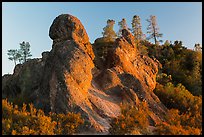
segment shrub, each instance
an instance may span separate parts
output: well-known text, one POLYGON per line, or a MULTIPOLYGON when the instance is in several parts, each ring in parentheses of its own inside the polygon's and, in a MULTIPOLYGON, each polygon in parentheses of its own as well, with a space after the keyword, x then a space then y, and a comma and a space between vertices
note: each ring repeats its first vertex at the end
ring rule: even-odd
POLYGON ((110 134, 119 135, 131 134, 131 133, 135 132, 136 129, 137 131, 137 133, 147 133, 147 126, 149 125, 148 116, 148 110, 147 103, 145 102, 141 102, 137 107, 125 104, 123 105, 121 105, 121 115, 113 120, 111 124, 111 128, 109 130, 110 134))
POLYGON ((69 112, 65 115, 66 114, 62 114, 50 113, 50 118, 51 116, 52 120, 56 121, 57 124, 54 131, 57 134, 65 135, 69 134, 73 134, 77 132, 78 131, 78 127, 84 123, 84 121, 85 120, 81 119, 81 115, 79 114, 74 114, 73 112, 69 112))
POLYGON ((82 120, 80 114, 75 114, 70 112, 65 115, 66 114, 60 114, 52 113, 48 116, 47 117, 41 109, 37 110, 36 109, 32 104, 29 104, 29 108, 26 104, 23 104, 22 108, 20 108, 16 105, 14 105, 6 100, 8 99, 3 99, 2 102, 2 134, 5 135, 45 135, 66 134, 72 134, 76 133, 79 126, 79 125, 83 124, 83 118, 82 120))
POLYGON ((197 135, 201 134, 202 128, 202 96, 194 96, 181 84, 177 84, 177 86, 175 86, 170 82, 168 82, 168 83, 164 85, 157 83, 156 87, 154 91, 157 96, 158 96, 162 103, 170 109, 167 116, 166 117, 166 122, 160 123, 157 127, 156 134, 175 135, 182 135, 180 134, 189 135, 197 135))
POLYGON ((164 103, 165 106, 170 109, 173 108, 178 109, 182 112, 186 112, 192 105, 196 98, 202 98, 194 96, 181 84, 180 83, 175 86, 170 82, 168 82, 168 83, 164 85, 157 83, 155 88, 154 93, 158 96, 162 103, 164 103))
MULTIPOLYGON (((171 109, 170 111, 169 109, 168 115, 166 117, 167 122, 162 122, 156 126, 155 134, 164 135, 201 135, 202 127, 195 126, 195 118, 188 114, 179 114, 179 110, 175 109, 171 109)), ((201 123, 199 125, 203 122, 201 121, 200 121, 201 123)))
POLYGON ((194 95, 198 95, 196 96, 202 95, 202 52, 197 52, 187 48, 183 46, 182 41, 175 41, 174 44, 171 44, 167 46, 163 45, 155 45, 147 42, 143 42, 143 45, 147 47, 148 49, 148 53, 149 57, 155 57, 162 65, 162 72, 172 76, 173 83, 175 84, 182 83, 188 90, 194 95))

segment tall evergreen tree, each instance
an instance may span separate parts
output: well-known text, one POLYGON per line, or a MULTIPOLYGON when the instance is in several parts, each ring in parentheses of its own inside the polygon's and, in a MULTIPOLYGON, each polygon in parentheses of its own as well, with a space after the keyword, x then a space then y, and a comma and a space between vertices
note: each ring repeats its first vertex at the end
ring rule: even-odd
POLYGON ((20 53, 22 56, 23 63, 24 62, 26 62, 28 58, 32 56, 30 50, 30 46, 29 42, 24 42, 24 40, 21 44, 20 42, 20 53))
POLYGON ((119 28, 118 37, 122 36, 122 30, 125 29, 130 30, 127 25, 126 19, 124 17, 119 23, 118 21, 119 28))
POLYGON ((114 40, 115 40, 117 36, 113 28, 114 28, 115 21, 113 20, 108 19, 107 22, 107 23, 106 27, 103 28, 104 32, 102 32, 104 38, 106 38, 113 41, 114 40))
POLYGON ((132 23, 132 32, 135 38, 135 41, 138 42, 144 38, 144 37, 141 26, 140 17, 136 15, 134 16, 133 17, 131 25, 132 23))
POLYGON ((164 35, 161 33, 159 33, 159 28, 157 24, 156 18, 157 17, 152 15, 149 17, 151 18, 146 20, 150 23, 149 24, 147 28, 147 33, 151 35, 146 39, 154 39, 155 44, 159 43, 157 42, 162 42, 162 40, 158 41, 158 38, 162 37, 164 35))
POLYGON ((7 51, 9 52, 6 54, 10 57, 7 58, 12 61, 14 61, 15 67, 16 65, 16 63, 19 57, 18 54, 19 56, 18 51, 17 49, 11 49, 7 51))
POLYGON ((138 15, 134 15, 132 21, 132 28, 131 30, 134 36, 135 40, 136 48, 137 46, 139 53, 140 51, 140 54, 146 55, 148 54, 148 50, 146 46, 142 44, 141 45, 141 40, 147 39, 146 38, 145 34, 143 34, 142 29, 140 18, 138 15))
POLYGON ((23 63, 27 61, 28 58, 32 56, 30 50, 30 46, 29 42, 26 42, 22 41, 24 42, 20 43, 20 49, 16 50, 18 49, 12 49, 8 50, 7 56, 8 54, 9 58, 7 59, 14 61, 15 67, 17 63, 18 60, 20 62, 18 63, 23 63))

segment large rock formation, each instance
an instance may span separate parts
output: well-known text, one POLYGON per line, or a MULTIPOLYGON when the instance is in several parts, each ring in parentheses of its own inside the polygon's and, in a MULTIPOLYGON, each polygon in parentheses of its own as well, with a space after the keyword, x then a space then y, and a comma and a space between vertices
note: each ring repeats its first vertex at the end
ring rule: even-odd
POLYGON ((149 107, 152 112, 150 116, 154 122, 161 121, 166 112, 166 109, 162 104, 156 95, 152 92, 156 84, 156 75, 158 71, 158 62, 146 56, 140 55, 135 46, 132 34, 128 30, 123 30, 121 38, 116 39, 112 48, 108 52, 105 62, 107 62, 106 66, 101 68, 95 67, 94 60, 95 56, 87 34, 81 22, 74 16, 67 14, 62 14, 55 19, 50 27, 49 36, 53 40, 52 51, 42 53, 42 59, 33 59, 24 63, 23 65, 17 65, 13 75, 3 77, 3 94, 2 92, 3 97, 17 96, 20 94, 26 94, 26 97, 35 104, 35 106, 42 108, 47 112, 52 111, 59 113, 66 113, 69 111, 80 112, 84 118, 90 122, 90 126, 97 131, 106 131, 109 129, 111 119, 120 115, 120 105, 122 102, 126 102, 136 105, 142 101, 146 101, 149 107))

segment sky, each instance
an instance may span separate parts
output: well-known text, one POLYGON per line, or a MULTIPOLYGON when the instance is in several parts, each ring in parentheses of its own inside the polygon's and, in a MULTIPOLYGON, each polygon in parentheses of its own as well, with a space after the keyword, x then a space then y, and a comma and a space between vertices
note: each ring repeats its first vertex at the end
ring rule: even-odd
POLYGON ((112 19, 116 22, 113 30, 118 31, 118 22, 125 18, 129 27, 131 28, 131 21, 134 15, 139 15, 141 19, 141 23, 143 32, 146 35, 148 23, 146 20, 151 15, 155 15, 157 18, 157 23, 160 29, 160 33, 163 33, 162 41, 168 40, 173 42, 176 40, 181 40, 184 46, 192 50, 196 42, 202 44, 202 2, 3 2, 2 5, 2 75, 7 74, 12 74, 15 66, 13 61, 8 60, 7 50, 12 49, 19 49, 20 45, 18 44, 24 41, 29 42, 31 46, 30 51, 31 49, 32 58, 41 58, 41 53, 45 51, 50 51, 52 46, 52 41, 49 37, 49 29, 54 19, 61 14, 70 14, 76 17, 81 21, 87 32, 91 43, 93 43, 95 39, 102 37, 102 32, 108 19, 112 19))

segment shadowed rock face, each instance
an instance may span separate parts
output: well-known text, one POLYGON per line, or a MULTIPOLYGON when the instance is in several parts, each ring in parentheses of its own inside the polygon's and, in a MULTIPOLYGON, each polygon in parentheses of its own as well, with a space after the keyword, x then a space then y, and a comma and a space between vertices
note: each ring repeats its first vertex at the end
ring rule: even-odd
POLYGON ((134 38, 128 30, 123 30, 121 38, 116 39, 112 48, 108 52, 108 56, 106 59, 108 66, 102 69, 97 69, 93 61, 95 56, 87 34, 79 19, 69 14, 63 14, 55 18, 50 28, 49 35, 53 41, 52 50, 49 52, 42 53, 43 59, 33 59, 21 65, 16 67, 13 75, 2 77, 3 83, 2 82, 3 97, 17 96, 17 94, 21 94, 27 92, 27 97, 38 107, 43 108, 46 112, 53 111, 59 113, 66 113, 69 111, 80 112, 84 118, 90 122, 90 126, 97 131, 107 131, 110 126, 110 121, 111 119, 120 115, 120 109, 119 105, 123 102, 127 102, 136 105, 142 101, 146 101, 150 109, 153 113, 150 116, 154 122, 159 122, 166 113, 166 109, 155 94, 152 92, 156 84, 156 75, 158 71, 158 61, 152 59, 147 56, 140 55, 134 44, 134 38), (18 91, 17 91, 12 87, 18 87, 18 91))

